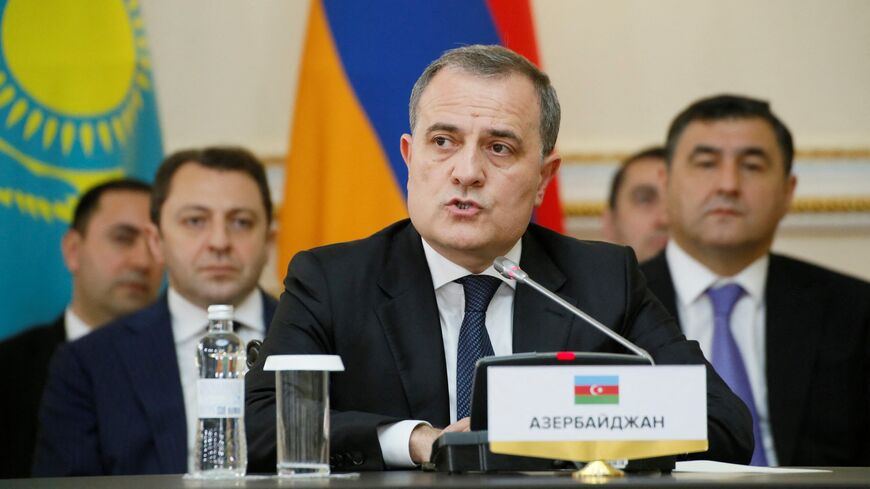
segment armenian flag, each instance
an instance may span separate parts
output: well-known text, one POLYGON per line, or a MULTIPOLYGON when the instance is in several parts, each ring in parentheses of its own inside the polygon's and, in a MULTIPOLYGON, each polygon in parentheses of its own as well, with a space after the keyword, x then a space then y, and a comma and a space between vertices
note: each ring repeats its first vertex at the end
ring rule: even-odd
POLYGON ((0 339, 33 324, 51 320, 63 311, 70 298, 70 279, 60 252, 61 237, 68 227, 80 193, 107 179, 126 175, 150 181, 163 154, 147 40, 137 1, 93 0, 84 3, 76 0, 0 0, 0 231, 0 308, 3 312, 0 339))
MULTIPOLYGON (((291 135, 291 148, 287 159, 283 200, 279 211, 278 262, 279 273, 282 277, 289 260, 296 252, 323 244, 362 238, 405 216, 407 170, 399 152, 400 135, 409 132, 408 101, 412 86, 427 65, 447 50, 469 44, 502 44, 539 64, 532 12, 528 0, 357 0, 315 0, 311 1, 291 135)), ((562 232, 562 213, 555 178, 535 218, 540 223, 562 232)))
POLYGON ((619 380, 618 376, 575 376, 574 388, 575 404, 619 404, 619 380))

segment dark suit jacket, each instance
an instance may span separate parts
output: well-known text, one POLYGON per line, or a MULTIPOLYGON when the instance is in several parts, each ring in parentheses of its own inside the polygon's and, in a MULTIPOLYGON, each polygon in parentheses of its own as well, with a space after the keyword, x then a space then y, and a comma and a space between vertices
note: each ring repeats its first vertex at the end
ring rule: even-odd
MULTIPOLYGON (((769 411, 775 449, 779 464, 789 466, 870 466, 870 284, 811 264, 771 253, 765 294, 766 310, 766 369, 769 411)), ((676 296, 668 263, 663 253, 641 266, 649 281, 649 287, 677 318, 676 296)))
POLYGON ((8 370, 5 375, 0 375, 0 393, 7 397, 4 409, 4 415, 0 417, 0 440, 0 478, 22 478, 30 475, 37 430, 37 415, 39 404, 48 373, 49 361, 57 346, 66 341, 66 334, 64 324, 64 316, 62 313, 54 322, 34 327, 0 343, 0 358, 8 370))
MULTIPOLYGON (((401 221, 362 241, 329 246, 297 254, 289 265, 284 292, 258 361, 246 377, 247 395, 246 419, 250 471, 275 471, 275 395, 274 374, 262 370, 263 359, 270 354, 324 353, 341 355, 346 371, 331 376, 331 448, 335 468, 382 470, 384 465, 375 427, 404 419, 425 420, 442 427, 449 423, 448 389, 442 338, 435 296, 420 237, 408 220, 401 221)), ((705 362, 696 342, 687 342, 672 319, 647 290, 630 249, 599 243, 581 242, 532 225, 524 236, 521 263, 530 276, 649 351, 662 364, 701 364, 705 362)), ((573 350, 582 351, 625 352, 617 344, 530 289, 520 285, 514 295, 513 350, 517 352, 573 350)), ((748 462, 752 447, 751 420, 746 407, 708 367, 709 458, 748 462)))
MULTIPOLYGON (((39 414, 40 425, 33 471, 34 476, 119 475, 181 473, 187 471, 187 435, 185 407, 167 299, 165 293, 152 305, 116 320, 80 339, 62 346, 53 359, 39 414)), ((276 307, 276 300, 263 293, 265 324, 269 324, 276 307)))

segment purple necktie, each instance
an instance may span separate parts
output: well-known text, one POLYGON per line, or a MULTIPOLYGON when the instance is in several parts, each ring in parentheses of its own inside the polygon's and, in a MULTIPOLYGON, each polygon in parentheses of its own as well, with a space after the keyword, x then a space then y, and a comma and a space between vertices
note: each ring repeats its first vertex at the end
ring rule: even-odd
POLYGON ((465 311, 459 334, 457 353, 456 380, 456 402, 457 420, 461 419, 470 415, 470 402, 474 370, 477 360, 483 357, 493 355, 493 349, 485 325, 485 319, 486 311, 490 302, 501 282, 498 278, 485 275, 469 275, 455 281, 463 285, 465 297, 465 311))
POLYGON ((759 466, 768 466, 765 454, 754 400, 749 379, 742 356, 731 330, 730 318, 735 304, 745 292, 736 282, 714 289, 708 289, 706 293, 712 301, 714 316, 714 332, 712 346, 712 364, 717 372, 736 395, 740 397, 748 408, 752 416, 755 445, 750 465, 759 466))

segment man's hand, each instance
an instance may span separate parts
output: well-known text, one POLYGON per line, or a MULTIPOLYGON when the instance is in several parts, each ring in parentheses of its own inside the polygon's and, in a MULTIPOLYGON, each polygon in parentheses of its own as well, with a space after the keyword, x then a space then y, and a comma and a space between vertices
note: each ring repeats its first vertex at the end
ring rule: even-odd
POLYGON ((430 460, 432 445, 440 434, 442 430, 424 424, 420 424, 412 431, 409 442, 409 451, 412 461, 416 464, 421 464, 430 460))
POLYGON ((443 432, 465 432, 470 431, 470 417, 465 417, 455 422, 443 429, 443 432))
POLYGON ((409 451, 411 458, 414 463, 419 464, 430 461, 432 446, 435 440, 444 432, 454 432, 469 431, 470 427, 470 418, 466 417, 448 426, 442 430, 437 428, 422 424, 418 426, 412 431, 409 443, 409 451))

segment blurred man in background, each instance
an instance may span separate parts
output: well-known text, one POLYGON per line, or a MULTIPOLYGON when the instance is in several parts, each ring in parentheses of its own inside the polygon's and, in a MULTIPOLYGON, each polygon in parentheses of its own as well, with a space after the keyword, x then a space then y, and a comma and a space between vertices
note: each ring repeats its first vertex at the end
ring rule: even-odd
MULTIPOLYGON (((150 186, 137 180, 121 179, 108 181, 92 188, 82 195, 76 207, 71 225, 62 240, 61 246, 65 264, 72 276, 72 298, 66 310, 52 323, 36 326, 0 344, 0 358, 18 374, 1 376, 0 392, 14 393, 7 404, 7 415, 1 418, 4 443, 0 444, 0 477, 25 477, 29 475, 37 430, 37 412, 51 356, 59 344, 77 339, 117 317, 138 310, 153 301, 159 292, 163 268, 146 244, 146 231, 149 221, 150 186)), ((34 298, 34 307, 38 307, 38 298, 34 298)))
POLYGON ((671 239, 664 253, 643 264, 650 288, 679 321, 688 339, 697 340, 717 371, 753 412, 755 438, 754 465, 863 466, 870 464, 870 289, 869 283, 770 251, 778 225, 790 207, 796 185, 792 167, 794 149, 790 132, 765 102, 741 96, 722 95, 696 101, 674 119, 667 137, 668 184, 667 195, 671 239))
POLYGON ((274 237, 271 225, 272 203, 263 166, 250 152, 239 148, 208 148, 182 151, 166 157, 157 172, 151 198, 151 225, 148 232, 151 249, 165 261, 169 279, 169 291, 148 307, 110 323, 97 332, 61 348, 52 361, 40 411, 40 424, 34 467, 36 476, 120 475, 186 472, 193 449, 197 416, 195 355, 199 339, 206 333, 208 305, 215 304, 234 305, 235 331, 244 342, 262 338, 277 301, 256 287, 274 237))
POLYGON ((634 249, 638 261, 643 262, 658 254, 665 247, 668 237, 665 197, 665 149, 661 147, 652 147, 631 155, 621 163, 612 180, 610 192, 603 218, 603 234, 605 239, 612 242, 629 246, 634 249))

